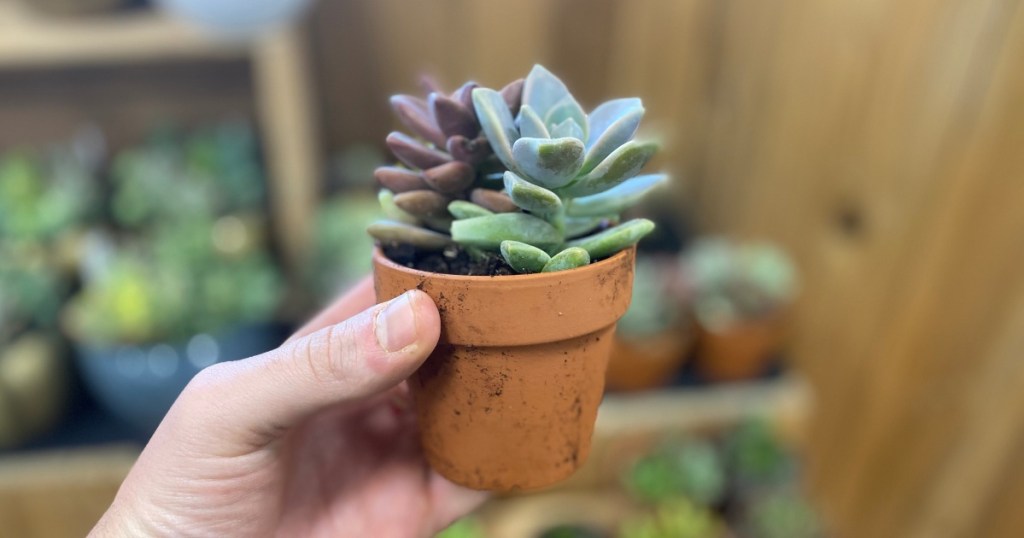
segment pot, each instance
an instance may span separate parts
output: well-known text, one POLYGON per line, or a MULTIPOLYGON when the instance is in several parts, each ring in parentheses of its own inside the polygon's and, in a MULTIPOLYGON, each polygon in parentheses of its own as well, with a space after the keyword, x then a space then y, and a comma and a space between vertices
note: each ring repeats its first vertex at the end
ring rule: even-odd
POLYGON ((630 303, 635 252, 633 248, 585 267, 559 272, 495 277, 436 274, 403 267, 387 259, 378 248, 373 257, 377 300, 383 302, 414 288, 426 292, 438 306, 442 326, 438 346, 409 381, 417 413, 423 451, 432 467, 451 481, 473 489, 507 491, 530 490, 550 485, 569 477, 588 457, 598 405, 602 398, 605 374, 616 324, 630 303))
POLYGON ((697 351, 696 366, 702 377, 712 381, 733 381, 756 378, 766 373, 774 356, 780 349, 785 339, 787 326, 787 317, 784 312, 780 311, 767 316, 737 322, 721 329, 710 329, 697 324, 697 351))
POLYGON ((643 337, 637 336, 627 337, 621 333, 617 335, 606 376, 607 385, 610 390, 631 391, 651 389, 669 384, 684 365, 693 340, 692 331, 684 327, 673 327, 659 333, 643 337))

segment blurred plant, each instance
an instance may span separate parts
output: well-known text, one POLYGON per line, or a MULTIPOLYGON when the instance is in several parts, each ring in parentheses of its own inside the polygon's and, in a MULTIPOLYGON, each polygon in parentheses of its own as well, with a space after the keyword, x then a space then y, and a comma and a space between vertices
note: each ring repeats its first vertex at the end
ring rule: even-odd
POLYGON ((711 511, 685 498, 677 498, 664 500, 656 508, 654 513, 625 521, 621 526, 620 533, 621 538, 716 538, 724 535, 722 524, 711 511))
POLYGON ((635 271, 632 299, 628 310, 618 323, 618 331, 626 336, 640 337, 658 334, 678 324, 681 317, 682 299, 672 292, 666 280, 664 269, 652 259, 642 255, 637 257, 635 271))
POLYGON ((562 524, 545 530, 539 534, 537 538, 605 538, 610 535, 602 529, 581 524, 562 524))
POLYGON ((366 227, 379 217, 380 212, 375 196, 359 193, 350 193, 336 196, 322 205, 315 216, 313 259, 308 268, 311 273, 309 277, 315 296, 327 298, 346 288, 371 270, 370 260, 373 249, 373 239, 365 233, 366 227))
POLYGON ((261 209, 264 197, 264 179, 257 140, 251 128, 243 123, 229 123, 197 131, 186 136, 168 127, 155 132, 147 143, 121 151, 115 157, 111 168, 114 191, 111 210, 115 221, 124 228, 135 229, 157 221, 185 222, 199 216, 217 216, 237 212, 261 209))
POLYGON ((0 240, 0 344, 10 341, 14 336, 28 328, 51 329, 55 327, 63 295, 67 292, 68 284, 47 262, 45 252, 38 244, 22 241, 0 240))
POLYGON ((745 525, 752 538, 818 538, 825 535, 818 514, 805 497, 793 489, 785 488, 759 497, 748 507, 745 525))
POLYGON ((752 418, 744 421, 729 433, 725 441, 727 462, 737 481, 743 486, 766 486, 778 484, 793 477, 795 472, 795 460, 780 442, 776 434, 766 419, 752 418))
POLYGON ((645 502, 658 502, 679 497, 685 497, 702 506, 714 505, 721 500, 725 492, 726 478, 722 460, 714 445, 708 441, 694 438, 680 438, 666 441, 635 462, 626 475, 626 489, 636 498, 645 502))
POLYGON ((755 319, 769 315, 793 299, 797 291, 797 277, 795 269, 788 257, 779 248, 763 243, 735 244, 723 239, 707 239, 697 243, 684 257, 684 265, 692 281, 695 316, 700 324, 709 330, 721 330, 743 320, 755 319))

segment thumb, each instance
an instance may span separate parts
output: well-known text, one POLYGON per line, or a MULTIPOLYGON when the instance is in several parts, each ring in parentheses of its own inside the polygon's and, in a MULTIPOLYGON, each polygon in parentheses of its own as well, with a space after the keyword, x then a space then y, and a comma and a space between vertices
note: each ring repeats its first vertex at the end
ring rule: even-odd
POLYGON ((349 319, 287 343, 276 350, 248 359, 214 365, 200 373, 186 389, 164 422, 183 420, 195 435, 210 434, 208 439, 217 439, 218 451, 233 453, 266 446, 304 418, 331 405, 367 398, 392 388, 412 374, 432 351, 439 339, 440 323, 437 307, 425 293, 415 290, 362 312, 349 319))

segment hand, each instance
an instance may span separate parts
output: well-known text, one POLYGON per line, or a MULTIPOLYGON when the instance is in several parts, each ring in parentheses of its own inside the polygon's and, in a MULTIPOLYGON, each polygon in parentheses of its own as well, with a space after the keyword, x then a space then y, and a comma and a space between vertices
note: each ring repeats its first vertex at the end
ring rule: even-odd
POLYGON ((418 443, 415 419, 403 381, 416 370, 438 342, 440 323, 437 308, 426 294, 413 290, 389 302, 358 312, 374 303, 372 283, 367 279, 313 320, 280 348, 256 357, 207 367, 188 385, 160 425, 122 485, 113 504, 94 529, 91 536, 279 536, 382 537, 430 536, 479 504, 485 495, 450 483, 427 467, 418 443))

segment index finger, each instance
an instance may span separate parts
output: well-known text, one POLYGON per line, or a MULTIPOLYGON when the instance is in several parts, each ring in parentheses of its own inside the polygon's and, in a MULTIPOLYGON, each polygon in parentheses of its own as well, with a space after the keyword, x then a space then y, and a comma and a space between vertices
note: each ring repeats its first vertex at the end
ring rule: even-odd
POLYGON ((366 276, 347 292, 315 316, 291 336, 288 341, 308 335, 326 327, 335 325, 363 311, 376 303, 376 298, 372 276, 366 276))

